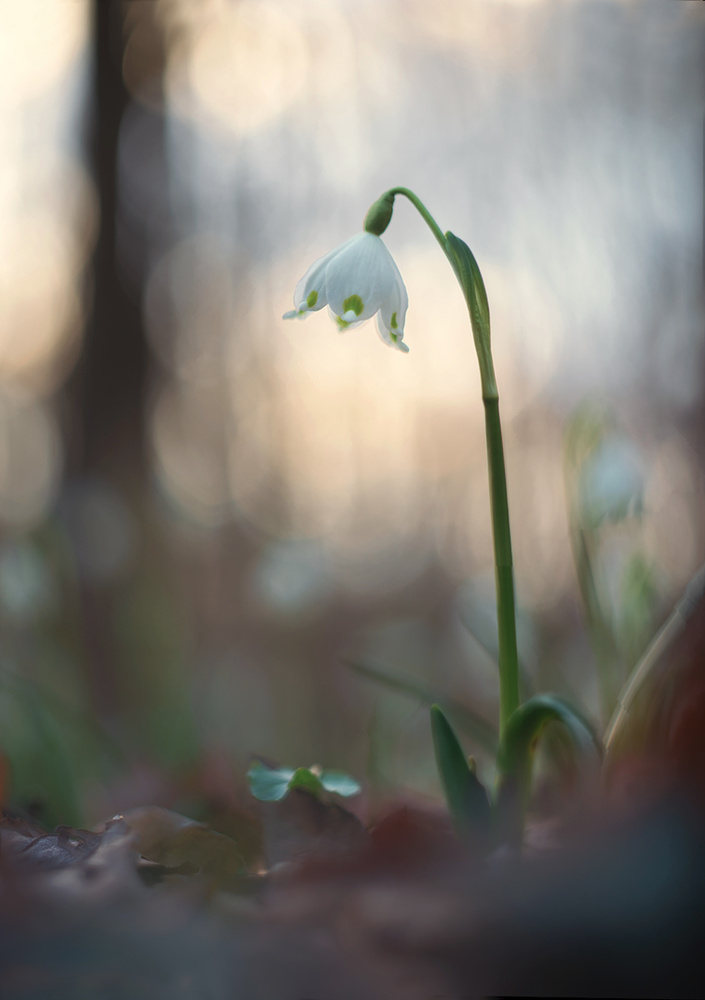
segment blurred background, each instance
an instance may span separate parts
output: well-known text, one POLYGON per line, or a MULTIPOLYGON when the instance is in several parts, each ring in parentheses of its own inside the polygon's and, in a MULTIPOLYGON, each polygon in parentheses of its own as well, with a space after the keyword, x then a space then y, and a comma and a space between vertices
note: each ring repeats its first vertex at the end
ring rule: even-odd
POLYGON ((616 690, 704 556, 703 155, 705 11, 699 2, 510 0, 1 0, 0 51, 0 741, 8 802, 44 822, 91 823, 136 804, 162 804, 227 827, 247 802, 244 777, 251 751, 287 764, 345 768, 365 782, 372 805, 393 792, 437 795, 425 702, 444 700, 486 775, 497 709, 492 563, 483 419, 474 349, 461 294, 429 231, 401 198, 385 238, 409 289, 408 357, 383 348, 371 323, 341 337, 323 311, 298 324, 283 322, 296 282, 313 260, 356 233, 371 202, 392 185, 409 185, 439 221, 471 244, 487 282, 505 433, 525 690, 552 688, 577 699, 598 726, 605 722, 616 690), (596 659, 614 691, 600 697, 596 659))

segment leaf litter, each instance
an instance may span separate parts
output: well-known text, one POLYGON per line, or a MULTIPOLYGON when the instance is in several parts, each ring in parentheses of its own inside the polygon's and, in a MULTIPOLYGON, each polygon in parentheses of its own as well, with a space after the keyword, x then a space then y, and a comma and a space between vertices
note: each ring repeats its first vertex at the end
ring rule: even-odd
POLYGON ((532 823, 523 854, 504 850, 485 858, 457 840, 445 812, 413 800, 400 800, 369 828, 331 795, 322 798, 295 787, 280 801, 253 803, 261 823, 260 853, 242 851, 236 840, 191 819, 159 807, 142 807, 110 819, 90 831, 63 826, 49 832, 24 819, 5 815, 0 821, 0 995, 8 1000, 115 1000, 183 998, 191 1000, 422 1000, 435 995, 457 1000, 472 995, 703 996, 698 929, 705 918, 705 821, 690 797, 664 785, 656 794, 628 800, 605 796, 560 822, 532 823))

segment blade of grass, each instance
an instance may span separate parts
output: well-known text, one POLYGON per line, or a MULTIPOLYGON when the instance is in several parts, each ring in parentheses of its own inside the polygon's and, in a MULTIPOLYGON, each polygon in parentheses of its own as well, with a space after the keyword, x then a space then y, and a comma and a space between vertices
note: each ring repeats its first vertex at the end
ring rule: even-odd
MULTIPOLYGON (((495 667, 499 670, 498 651, 498 645, 495 640, 494 645, 477 630, 477 626, 473 624, 470 614, 471 608, 466 607, 460 609, 458 613, 459 619, 467 632, 492 661, 495 667)), ((534 694, 533 683, 522 663, 518 661, 518 666, 520 689, 526 699, 534 694)))
POLYGON ((437 689, 407 674, 387 668, 384 668, 357 660, 347 659, 341 661, 344 666, 360 675, 395 691, 409 696, 428 706, 438 703, 446 714, 452 717, 459 729, 460 728, 482 748, 495 755, 498 748, 498 734, 493 725, 465 704, 437 689))

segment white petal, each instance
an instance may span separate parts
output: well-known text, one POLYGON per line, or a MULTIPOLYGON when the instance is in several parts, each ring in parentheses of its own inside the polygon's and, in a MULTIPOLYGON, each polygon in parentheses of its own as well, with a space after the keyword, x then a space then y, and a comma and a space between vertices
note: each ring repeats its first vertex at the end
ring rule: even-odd
POLYGON ((389 263, 395 278, 393 287, 389 295, 383 303, 377 316, 377 325, 380 336, 385 343, 403 352, 408 352, 408 346, 403 342, 405 318, 408 306, 408 297, 403 280, 393 259, 389 253, 389 263))
POLYGON ((403 340, 403 332, 392 331, 387 328, 383 320, 381 313, 377 315, 376 323, 379 335, 386 344, 404 353, 409 353, 409 348, 403 340))
POLYGON ((369 233, 362 233, 346 244, 335 257, 328 262, 326 269, 326 292, 328 304, 339 317, 351 308, 349 298, 358 297, 356 313, 358 321, 366 320, 375 314, 394 287, 395 273, 391 256, 379 237, 369 233))
POLYGON ((382 304, 380 310, 380 318, 386 328, 392 333, 397 334, 400 338, 403 337, 405 320, 408 304, 408 295, 401 275, 390 253, 389 262, 395 277, 394 285, 389 295, 382 304))
POLYGON ((347 243, 334 249, 315 261, 296 285, 294 296, 296 315, 309 311, 317 311, 327 305, 325 285, 325 273, 328 262, 332 259, 346 247, 347 243), (317 297, 314 305, 310 306, 307 301, 312 292, 317 292, 317 297))

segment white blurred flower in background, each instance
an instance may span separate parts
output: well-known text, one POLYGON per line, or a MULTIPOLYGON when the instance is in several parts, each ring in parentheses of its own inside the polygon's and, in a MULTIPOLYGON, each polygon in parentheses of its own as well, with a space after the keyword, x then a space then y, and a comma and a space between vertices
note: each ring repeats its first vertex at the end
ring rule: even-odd
POLYGON ((636 448, 626 439, 616 435, 607 437, 595 450, 583 467, 580 479, 580 488, 582 515, 586 525, 595 526, 605 520, 616 521, 641 512, 645 488, 645 474, 643 462, 636 448))

